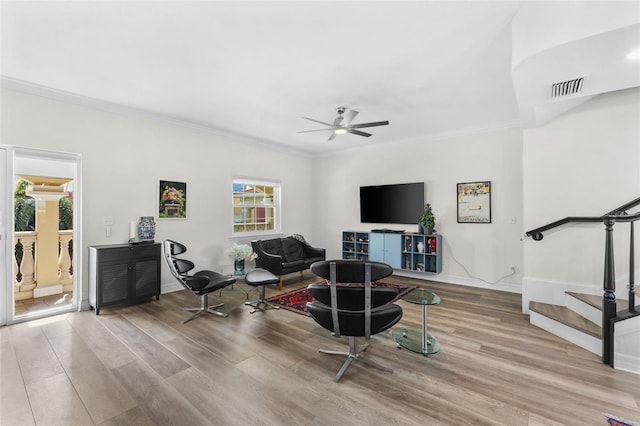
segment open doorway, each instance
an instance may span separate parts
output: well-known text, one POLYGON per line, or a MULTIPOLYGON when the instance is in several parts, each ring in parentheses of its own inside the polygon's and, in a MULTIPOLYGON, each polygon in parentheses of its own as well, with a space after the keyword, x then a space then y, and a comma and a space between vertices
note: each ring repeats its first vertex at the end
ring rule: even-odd
POLYGON ((11 225, 7 226, 8 255, 4 263, 11 272, 3 293, 8 296, 4 307, 7 324, 53 315, 78 309, 81 271, 79 219, 81 207, 79 185, 80 157, 74 154, 70 154, 14 147, 7 150, 7 166, 10 170, 10 189, 4 189, 14 211, 4 212, 12 217, 11 225))

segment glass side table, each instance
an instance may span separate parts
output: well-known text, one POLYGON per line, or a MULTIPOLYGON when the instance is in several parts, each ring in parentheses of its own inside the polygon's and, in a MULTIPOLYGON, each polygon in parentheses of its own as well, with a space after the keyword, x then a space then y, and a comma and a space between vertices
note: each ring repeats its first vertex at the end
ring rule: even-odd
MULTIPOLYGON (((240 284, 246 285, 245 278, 248 272, 250 272, 253 268, 250 269, 248 268, 245 269, 244 274, 240 275, 235 275, 234 271, 230 272, 226 272, 224 267, 221 272, 225 276, 236 279, 236 283, 230 286, 232 291, 236 285, 241 291, 245 293, 246 299, 248 299, 250 291, 256 287, 251 287, 248 291, 241 287, 240 284)), ((227 287, 220 289, 220 296, 222 296, 222 291, 227 287)))
POLYGON ((427 307, 430 305, 439 305, 441 301, 440 297, 433 292, 422 288, 416 288, 400 298, 402 300, 414 304, 422 305, 422 326, 421 330, 413 327, 399 327, 392 329, 391 333, 399 348, 405 348, 411 351, 419 353, 425 356, 438 353, 441 349, 439 341, 427 331, 427 307))

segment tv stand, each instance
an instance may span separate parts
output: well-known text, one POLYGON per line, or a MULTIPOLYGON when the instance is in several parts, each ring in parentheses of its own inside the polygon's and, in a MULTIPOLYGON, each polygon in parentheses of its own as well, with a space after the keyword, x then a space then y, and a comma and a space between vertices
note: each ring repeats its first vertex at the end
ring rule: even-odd
POLYGON ((403 231, 383 230, 374 230, 370 232, 348 231, 342 232, 342 259, 351 259, 378 261, 389 264, 395 269, 429 273, 440 273, 442 269, 442 236, 437 234, 428 235, 418 234, 408 234, 403 231))
POLYGON ((380 229, 372 229, 371 232, 378 233, 393 233, 402 234, 406 232, 403 230, 394 230, 386 228, 382 228, 380 229))

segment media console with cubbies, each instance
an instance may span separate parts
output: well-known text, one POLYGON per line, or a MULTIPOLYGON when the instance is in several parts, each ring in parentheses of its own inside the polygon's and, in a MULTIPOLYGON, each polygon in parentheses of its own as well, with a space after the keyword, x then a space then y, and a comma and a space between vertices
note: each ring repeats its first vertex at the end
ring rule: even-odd
POLYGON ((349 231, 343 232, 342 251, 342 255, 343 259, 368 260, 369 246, 369 232, 354 232, 349 231))
POLYGON ((368 260, 386 263, 396 269, 430 273, 440 273, 442 269, 442 235, 429 235, 402 233, 363 232, 355 231, 343 231, 342 236, 342 259, 368 260))

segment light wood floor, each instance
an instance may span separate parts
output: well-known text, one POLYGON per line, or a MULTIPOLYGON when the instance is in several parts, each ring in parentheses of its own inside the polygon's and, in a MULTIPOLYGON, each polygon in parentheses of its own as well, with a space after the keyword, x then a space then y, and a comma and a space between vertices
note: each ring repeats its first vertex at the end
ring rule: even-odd
MULTIPOLYGON (((317 348, 339 348, 344 345, 309 318, 281 309, 251 315, 239 286, 221 292, 229 318, 205 316, 183 325, 188 314, 180 308, 199 305, 198 300, 184 291, 163 295, 159 300, 133 306, 103 309, 98 317, 94 311, 70 314, 1 328, 0 425, 334 425, 345 424, 390 425, 605 425, 604 412, 640 422, 640 376, 605 367, 598 357, 529 324, 527 316, 521 314, 520 295, 437 283, 427 283, 394 276, 388 281, 424 284, 442 296, 442 305, 429 309, 430 331, 441 340, 442 353, 427 358, 398 348, 387 334, 373 337, 367 356, 395 369, 389 374, 354 362, 339 384, 331 381, 344 359, 319 353, 317 348)), ((419 327, 421 318, 420 307, 400 301, 405 313, 401 324, 419 327)), ((302 281, 296 273, 286 278, 284 292, 318 279, 306 272, 302 281)), ((210 301, 220 300, 218 292, 210 301)), ((268 296, 278 292, 268 288, 268 296)))

